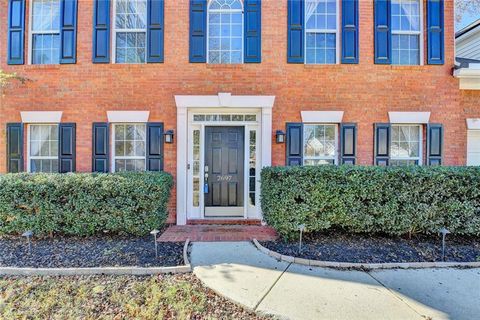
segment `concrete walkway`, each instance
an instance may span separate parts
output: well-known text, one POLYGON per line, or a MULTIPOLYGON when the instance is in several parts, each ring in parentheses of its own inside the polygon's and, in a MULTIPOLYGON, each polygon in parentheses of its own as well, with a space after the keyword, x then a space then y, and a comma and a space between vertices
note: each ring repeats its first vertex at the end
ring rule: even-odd
POLYGON ((478 319, 480 315, 480 269, 438 269, 392 270, 366 272, 360 271, 348 271, 302 266, 278 261, 260 252, 249 242, 197 242, 192 245, 191 260, 195 274, 209 287, 218 293, 238 303, 261 313, 271 314, 283 319, 397 319, 401 320, 416 319, 478 319))

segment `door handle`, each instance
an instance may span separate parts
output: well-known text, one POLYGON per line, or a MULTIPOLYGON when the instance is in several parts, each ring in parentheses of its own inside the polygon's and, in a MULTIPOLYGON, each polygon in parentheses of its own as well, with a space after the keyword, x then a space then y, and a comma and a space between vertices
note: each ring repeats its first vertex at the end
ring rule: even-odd
POLYGON ((206 165, 204 168, 204 172, 207 173, 209 172, 209 167, 206 165))

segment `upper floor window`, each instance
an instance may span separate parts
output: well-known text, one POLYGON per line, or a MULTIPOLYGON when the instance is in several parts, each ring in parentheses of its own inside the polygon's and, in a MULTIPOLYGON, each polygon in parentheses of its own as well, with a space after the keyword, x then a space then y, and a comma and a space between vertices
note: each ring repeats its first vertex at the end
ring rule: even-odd
POLYGON ((336 0, 305 0, 305 19, 306 25, 305 30, 306 48, 305 62, 308 64, 335 64, 337 60, 338 23, 338 5, 336 0))
POLYGON ((421 164, 421 154, 422 139, 421 135, 422 129, 422 125, 392 125, 391 130, 392 134, 391 143, 391 154, 390 165, 417 165, 421 164))
POLYGON ((420 0, 392 0, 392 22, 392 63, 398 65, 419 65, 421 60, 421 15, 422 8, 420 0))
POLYGON ((304 138, 303 146, 304 150, 304 155, 303 164, 306 165, 336 164, 336 160, 337 154, 336 149, 338 137, 337 132, 337 125, 333 124, 305 124, 303 136, 304 138))
POLYGON ((31 40, 32 56, 31 60, 32 64, 58 64, 60 61, 60 0, 35 0, 32 2, 31 35, 31 40))
POLYGON ((115 63, 146 63, 146 48, 147 26, 147 0, 116 0, 114 3, 115 7, 114 14, 115 23, 114 24, 114 37, 113 37, 115 53, 115 63))
POLYGON ((29 172, 42 172, 49 173, 58 172, 59 165, 58 156, 59 137, 58 130, 59 132, 58 125, 52 125, 41 124, 37 125, 30 125, 28 135, 28 166, 29 172))
POLYGON ((243 63, 243 8, 242 1, 238 0, 211 0, 208 5, 208 39, 207 43, 208 47, 208 63, 217 64, 238 64, 243 63))

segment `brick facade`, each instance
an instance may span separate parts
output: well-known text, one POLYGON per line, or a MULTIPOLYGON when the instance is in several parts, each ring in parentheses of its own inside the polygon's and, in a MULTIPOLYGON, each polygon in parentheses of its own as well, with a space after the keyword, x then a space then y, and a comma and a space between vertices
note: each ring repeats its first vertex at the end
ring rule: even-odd
MULTIPOLYGON (((443 123, 445 131, 444 165, 464 165, 466 161, 466 118, 480 117, 479 92, 460 92, 458 81, 452 75, 454 60, 454 1, 445 1, 445 64, 440 66, 387 66, 374 64, 373 0, 360 0, 360 63, 356 65, 298 65, 286 63, 287 41, 287 1, 267 0, 262 1, 262 64, 225 65, 189 64, 189 0, 165 0, 165 62, 161 64, 124 65, 114 64, 92 64, 92 30, 93 0, 79 0, 78 16, 77 63, 72 65, 36 65, 6 66, 7 0, 0 1, 0 45, 1 69, 17 73, 30 79, 25 85, 14 84, 1 96, 0 119, 0 158, 5 159, 5 127, 7 122, 20 122, 20 111, 63 110, 62 122, 75 122, 77 126, 77 171, 88 172, 91 168, 92 122, 107 121, 106 110, 150 110, 150 121, 164 122, 166 129, 176 129, 176 108, 174 95, 211 95, 220 92, 230 92, 236 95, 275 95, 276 99, 273 111, 272 140, 277 129, 285 129, 285 122, 301 121, 300 110, 341 110, 345 112, 343 121, 358 123, 358 164, 367 165, 373 164, 373 123, 388 122, 388 111, 431 111, 430 122, 443 123)), ((176 175, 176 144, 165 144, 165 170, 176 175)), ((285 145, 272 142, 272 165, 283 165, 285 161, 285 145)), ((0 172, 6 172, 6 161, 1 160, 0 172)), ((174 219, 174 202, 172 204, 170 219, 174 219)), ((28 6, 27 2, 26 30, 28 30, 28 6)), ((27 35, 25 47, 29 48, 27 35)))

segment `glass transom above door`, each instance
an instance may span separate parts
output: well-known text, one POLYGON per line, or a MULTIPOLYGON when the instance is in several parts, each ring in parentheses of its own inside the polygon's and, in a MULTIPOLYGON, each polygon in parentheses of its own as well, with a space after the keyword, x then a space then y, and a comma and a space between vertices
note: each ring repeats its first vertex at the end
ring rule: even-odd
POLYGON ((196 122, 256 122, 257 120, 257 115, 255 114, 194 114, 193 117, 193 121, 196 122))

